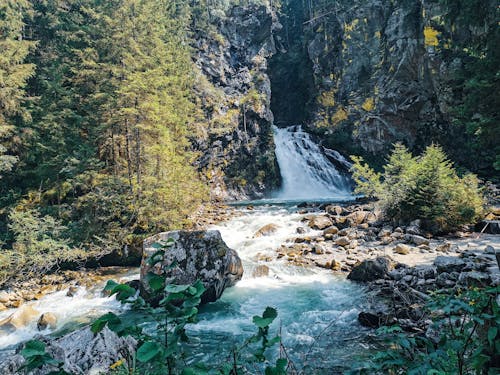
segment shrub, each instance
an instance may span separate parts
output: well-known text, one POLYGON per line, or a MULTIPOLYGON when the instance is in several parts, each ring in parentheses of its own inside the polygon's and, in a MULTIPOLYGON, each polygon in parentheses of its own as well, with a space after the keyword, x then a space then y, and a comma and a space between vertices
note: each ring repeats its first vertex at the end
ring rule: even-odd
POLYGON ((381 350, 372 357, 370 361, 361 365, 361 369, 357 369, 356 374, 386 373, 393 374, 460 374, 497 374, 500 369, 500 332, 498 328, 500 321, 500 312, 497 298, 500 291, 499 286, 491 288, 470 288, 463 290, 458 289, 450 294, 448 291, 434 294, 426 307, 427 312, 432 318, 433 322, 426 334, 417 334, 405 333, 398 327, 382 327, 379 332, 387 345, 385 350, 381 350))
POLYGON ((357 185, 355 192, 371 197, 377 198, 385 215, 396 222, 407 223, 416 219, 420 219, 424 228, 432 232, 448 232, 457 228, 461 225, 473 222, 480 216, 484 201, 478 186, 478 181, 476 176, 470 173, 460 178, 440 147, 435 145, 430 145, 420 157, 414 157, 402 144, 396 144, 382 173, 378 173, 365 164, 362 158, 354 156, 353 177, 357 185))

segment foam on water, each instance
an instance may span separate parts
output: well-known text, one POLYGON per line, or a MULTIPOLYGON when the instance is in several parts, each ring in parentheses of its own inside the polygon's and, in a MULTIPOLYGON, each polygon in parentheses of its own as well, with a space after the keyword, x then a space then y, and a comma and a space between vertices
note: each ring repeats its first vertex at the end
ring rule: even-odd
POLYGON ((339 200, 352 199, 352 188, 349 178, 341 173, 337 169, 328 159, 320 147, 313 141, 308 133, 303 131, 300 125, 284 128, 274 128, 275 153, 280 169, 282 180, 282 187, 275 198, 282 199, 301 199, 314 200, 327 198, 339 200))

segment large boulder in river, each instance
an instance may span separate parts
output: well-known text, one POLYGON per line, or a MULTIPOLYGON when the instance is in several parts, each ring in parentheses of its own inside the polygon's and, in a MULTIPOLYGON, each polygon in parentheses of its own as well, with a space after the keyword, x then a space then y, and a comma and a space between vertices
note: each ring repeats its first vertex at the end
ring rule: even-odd
POLYGON ((378 258, 365 260, 358 264, 354 266, 352 270, 347 277, 349 279, 355 281, 367 282, 385 278, 387 278, 389 273, 394 267, 394 262, 390 258, 386 257, 376 257, 378 258))
POLYGON ((168 281, 177 284, 191 284, 198 280, 202 281, 206 289, 202 297, 202 303, 212 302, 220 298, 225 288, 232 286, 242 277, 243 269, 241 260, 236 252, 228 247, 222 239, 220 232, 215 230, 207 231, 172 231, 158 234, 145 240, 143 246, 143 257, 141 265, 141 292, 147 299, 149 289, 144 280, 149 271, 166 276, 168 281), (148 263, 148 259, 159 250, 157 245, 169 239, 174 239, 174 245, 165 248, 165 254, 162 262, 152 267, 148 263), (164 267, 176 262, 176 266, 172 268, 164 267))
MULTIPOLYGON (((119 337, 107 327, 95 335, 90 329, 90 327, 83 328, 58 338, 52 339, 42 336, 34 337, 46 343, 46 352, 56 360, 64 363, 63 369, 70 374, 95 374, 108 373, 111 365, 121 359, 126 360, 134 355, 137 342, 131 337, 119 337)), ((18 353, 0 362, 0 374, 7 375, 23 373, 21 368, 25 361, 23 357, 18 353)), ((47 365, 39 369, 34 370, 29 373, 35 375, 47 374, 57 369, 47 365)))
POLYGON ((24 305, 17 309, 10 315, 4 319, 0 321, 0 331, 8 330, 13 330, 22 328, 34 321, 41 314, 30 305, 24 305))

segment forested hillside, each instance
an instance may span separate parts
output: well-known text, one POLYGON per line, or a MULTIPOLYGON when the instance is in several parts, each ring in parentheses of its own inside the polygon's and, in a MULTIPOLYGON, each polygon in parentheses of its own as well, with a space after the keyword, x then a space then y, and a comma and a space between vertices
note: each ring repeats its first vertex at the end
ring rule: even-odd
POLYGON ((0 230, 3 247, 16 252, 2 251, 2 266, 10 263, 9 272, 13 273, 31 263, 37 267, 50 267, 59 259, 67 260, 83 252, 105 253, 130 245, 143 234, 182 226, 208 193, 193 165, 196 154, 191 151, 188 136, 192 131, 197 108, 193 95, 194 73, 189 39, 190 7, 185 3, 162 1, 28 1, 8 0, 0 5, 1 58, 0 73, 1 86, 0 103, 1 147, 0 230), (43 257, 47 262, 34 262, 35 257, 43 257))

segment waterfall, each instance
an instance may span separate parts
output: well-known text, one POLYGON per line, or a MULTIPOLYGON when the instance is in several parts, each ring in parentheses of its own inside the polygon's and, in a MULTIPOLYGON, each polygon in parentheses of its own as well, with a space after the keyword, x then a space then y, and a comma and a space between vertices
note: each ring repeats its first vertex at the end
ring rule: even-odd
POLYGON ((275 153, 280 168, 282 179, 282 187, 275 197, 282 199, 337 199, 342 200, 352 198, 352 191, 349 178, 341 173, 327 158, 318 145, 314 143, 309 134, 303 131, 300 125, 284 128, 274 128, 275 153))

